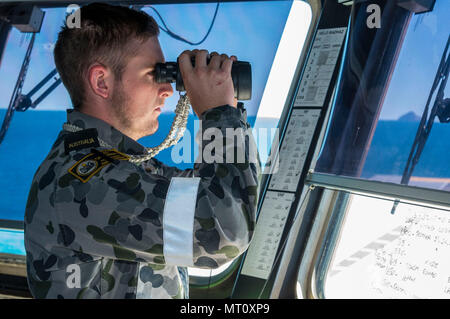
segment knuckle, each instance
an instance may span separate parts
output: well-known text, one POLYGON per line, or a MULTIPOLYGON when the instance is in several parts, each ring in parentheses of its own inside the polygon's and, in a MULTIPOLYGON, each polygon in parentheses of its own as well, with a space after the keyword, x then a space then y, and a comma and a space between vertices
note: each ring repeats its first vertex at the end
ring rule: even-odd
POLYGON ((187 51, 182 52, 179 57, 180 60, 182 60, 186 59, 190 57, 190 51, 186 50, 187 51))
POLYGON ((220 61, 221 60, 220 56, 216 55, 214 55, 211 57, 211 61, 220 61))
POLYGON ((187 56, 191 55, 194 51, 189 50, 185 50, 180 54, 183 55, 187 55, 187 56))
POLYGON ((201 78, 205 77, 208 71, 208 69, 204 67, 197 66, 194 70, 195 73, 197 77, 201 78))
POLYGON ((228 68, 231 63, 231 60, 229 59, 225 59, 222 63, 222 64, 224 71, 228 68))
POLYGON ((217 71, 217 76, 221 79, 226 80, 229 76, 228 72, 224 71, 226 70, 220 69, 218 70, 217 71))
POLYGON ((215 77, 220 77, 221 75, 221 73, 219 69, 210 69, 209 71, 212 76, 215 77))

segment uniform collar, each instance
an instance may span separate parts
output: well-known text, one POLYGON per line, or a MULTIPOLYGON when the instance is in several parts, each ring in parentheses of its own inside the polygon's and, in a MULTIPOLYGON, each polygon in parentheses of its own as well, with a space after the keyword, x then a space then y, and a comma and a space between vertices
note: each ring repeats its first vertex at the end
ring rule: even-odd
POLYGON ((133 139, 127 136, 109 124, 102 120, 73 109, 67 109, 67 119, 68 123, 75 125, 83 129, 96 128, 98 132, 98 137, 108 144, 119 151, 124 153, 136 155, 145 153, 145 147, 133 139))

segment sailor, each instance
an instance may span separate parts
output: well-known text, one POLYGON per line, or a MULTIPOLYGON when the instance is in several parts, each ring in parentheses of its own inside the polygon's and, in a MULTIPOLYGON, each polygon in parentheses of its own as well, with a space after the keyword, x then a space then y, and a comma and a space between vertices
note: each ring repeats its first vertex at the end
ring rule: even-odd
MULTIPOLYGON (((245 110, 234 97, 231 66, 236 57, 211 53, 207 64, 208 50, 185 51, 179 57, 181 73, 192 108, 202 122, 202 132, 212 128, 220 131, 227 142, 214 154, 224 160, 195 163, 193 169, 182 170, 168 166, 153 158, 145 161, 135 160, 147 152, 137 140, 158 130, 158 117, 166 99, 174 93, 171 84, 155 82, 153 70, 156 63, 165 61, 158 39, 159 29, 155 20, 146 14, 125 7, 94 3, 81 8, 81 28, 71 28, 64 26, 59 34, 54 53, 56 67, 75 107, 67 111, 67 122, 33 178, 25 211, 25 245, 27 257, 28 282, 32 295, 36 298, 188 298, 188 284, 187 267, 214 269, 235 259, 248 248, 254 229, 260 171, 259 160, 250 162, 250 158, 258 158, 256 149, 249 147, 249 139, 239 139, 231 145, 226 137, 226 130, 238 129, 253 141, 245 110), (243 152, 246 160, 239 162, 227 155, 230 151, 243 152), (191 57, 195 58, 195 68, 191 63, 191 57)), ((201 141, 203 150, 207 144, 201 141)))

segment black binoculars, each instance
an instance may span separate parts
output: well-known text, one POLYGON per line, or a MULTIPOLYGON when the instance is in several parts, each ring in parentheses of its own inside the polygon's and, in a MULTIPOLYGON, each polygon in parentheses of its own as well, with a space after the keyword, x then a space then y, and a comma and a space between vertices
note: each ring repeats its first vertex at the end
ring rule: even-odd
MULTIPOLYGON (((251 66, 249 62, 239 61, 234 61, 232 65, 231 75, 232 77, 234 88, 234 96, 239 100, 250 100, 251 98, 252 85, 251 70, 251 66)), ((158 83, 172 83, 176 82, 176 91, 185 91, 183 81, 179 69, 178 62, 167 62, 165 63, 157 63, 155 66, 155 81, 158 83)), ((193 67, 195 65, 195 59, 193 56, 191 59, 193 67)), ((209 65, 210 58, 208 58, 207 62, 209 65)))

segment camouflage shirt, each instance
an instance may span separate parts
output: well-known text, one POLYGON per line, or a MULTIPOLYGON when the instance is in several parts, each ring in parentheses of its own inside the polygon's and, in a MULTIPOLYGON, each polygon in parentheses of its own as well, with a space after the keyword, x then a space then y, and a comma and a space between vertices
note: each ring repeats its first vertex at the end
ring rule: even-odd
MULTIPOLYGON (((47 156, 38 169, 32 182, 25 213, 25 245, 27 257, 28 282, 32 295, 37 298, 187 298, 187 267, 216 268, 234 259, 246 250, 253 234, 260 173, 259 158, 256 149, 249 148, 249 143, 254 142, 244 109, 224 105, 205 111, 201 117, 201 133, 210 128, 219 128, 227 141, 225 129, 239 128, 251 138, 231 146, 229 142, 223 143, 223 163, 202 161, 194 164, 194 169, 183 170, 167 166, 155 159, 138 164, 129 163, 126 154, 143 155, 144 147, 105 122, 75 110, 67 110, 68 122, 83 129, 76 133, 61 131, 47 156), (226 163, 226 152, 244 150, 245 162, 226 163), (192 216, 177 216, 189 207, 189 200, 192 204, 192 216), (187 182, 185 192, 177 192, 173 188, 187 182), (100 139, 110 145, 112 150, 98 145, 100 139), (249 162, 251 155, 259 160, 249 162)), ((205 139, 199 146, 203 151, 207 143, 205 139)))

